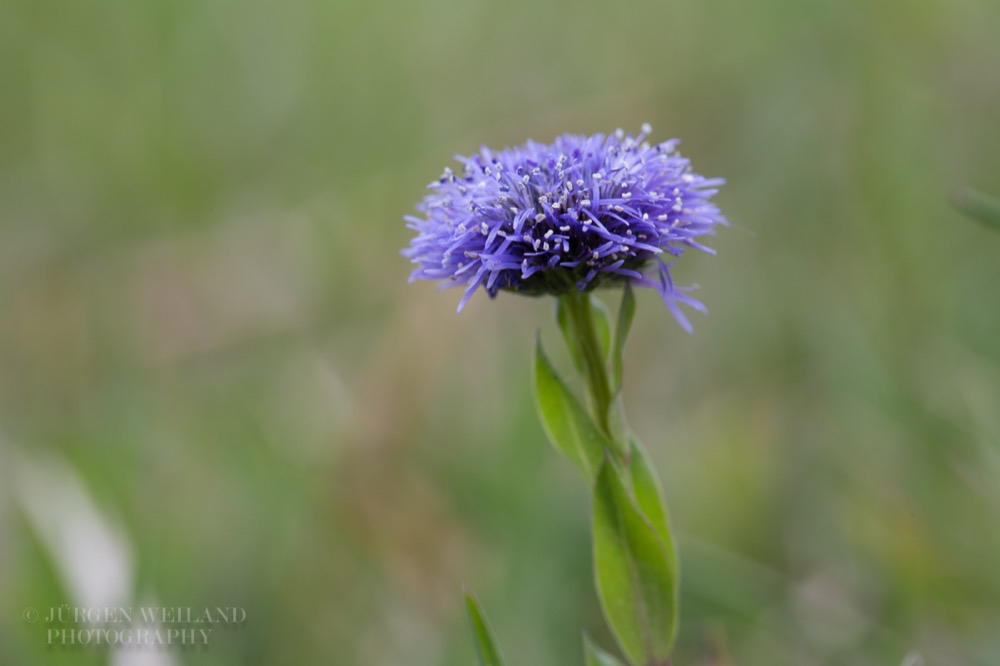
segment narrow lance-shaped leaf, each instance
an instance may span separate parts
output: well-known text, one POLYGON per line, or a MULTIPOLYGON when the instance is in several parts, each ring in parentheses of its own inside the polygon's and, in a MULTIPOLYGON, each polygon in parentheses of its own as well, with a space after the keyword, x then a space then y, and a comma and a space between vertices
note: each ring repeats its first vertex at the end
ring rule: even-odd
POLYGON ((612 329, 612 315, 606 304, 595 295, 591 293, 590 298, 592 311, 602 352, 604 358, 607 359, 611 349, 612 329))
POLYGON ((668 514, 663 497, 662 488, 658 475, 644 447, 634 434, 629 435, 629 472, 636 501, 640 510, 657 531, 667 551, 674 579, 679 579, 673 536, 670 528, 668 514))
POLYGON ((621 666, 621 662, 617 658, 603 650, 591 641, 588 635, 584 634, 584 642, 585 666, 621 666))
POLYGON ((623 293, 618 315, 615 331, 612 354, 612 393, 617 394, 621 391, 623 369, 622 358, 624 347, 630 331, 636 308, 634 295, 630 283, 626 283, 623 293))
POLYGON ((613 464, 605 461, 598 472, 593 499, 593 538, 595 581, 604 614, 619 645, 631 663, 643 666, 661 666, 667 663, 676 630, 676 581, 670 555, 657 529, 645 518, 628 493, 620 473, 613 464))
POLYGON ((466 606, 479 666, 502 666, 503 662, 498 648, 487 621, 478 603, 470 593, 466 592, 466 606))
POLYGON ((605 434, 600 430, 582 405, 556 373, 542 346, 539 338, 536 345, 535 372, 535 401, 546 434, 551 443, 580 467, 588 480, 592 479, 604 456, 604 451, 612 445, 605 434))
POLYGON ((611 391, 613 396, 608 409, 608 422, 612 437, 615 441, 624 442, 628 431, 621 392, 623 369, 623 362, 622 358, 626 341, 630 330, 635 311, 635 300, 630 284, 626 283, 623 293, 617 319, 611 355, 612 377, 611 391))
MULTIPOLYGON (((584 372, 584 361, 573 331, 570 315, 563 299, 555 299, 556 307, 556 320, 572 358, 575 367, 579 372, 584 372)), ((606 305, 595 296, 591 295, 591 308, 598 339, 601 346, 603 357, 607 359, 611 346, 611 315, 606 305)))
MULTIPOLYGON (((615 442, 627 442, 628 428, 624 412, 624 404, 620 393, 612 399, 608 409, 608 422, 611 436, 615 442)), ((624 445, 621 445, 617 450, 623 453, 627 459, 628 448, 624 445)))

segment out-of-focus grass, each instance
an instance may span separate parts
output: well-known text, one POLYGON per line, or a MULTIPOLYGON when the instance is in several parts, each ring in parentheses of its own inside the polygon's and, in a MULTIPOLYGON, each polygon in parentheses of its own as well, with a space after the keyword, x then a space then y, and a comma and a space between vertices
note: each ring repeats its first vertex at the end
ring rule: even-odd
POLYGON ((456 318, 457 295, 406 283, 404 214, 455 152, 652 122, 657 139, 677 135, 701 172, 730 179, 719 200, 734 224, 717 238, 718 258, 687 257, 676 267, 714 311, 687 337, 650 294, 643 294, 627 357, 626 399, 634 426, 655 452, 681 538, 684 619, 677 664, 703 663, 724 644, 734 664, 894 664, 916 649, 931 663, 995 664, 1000 657, 1000 482, 1000 307, 1000 238, 949 210, 946 196, 959 184, 1000 192, 1000 88, 996 77, 1000 6, 992 2, 708 2, 556 3, 250 1, 45 3, 9 0, 0 23, 0 455, 4 479, 0 517, 0 640, 9 663, 105 663, 102 652, 47 650, 43 626, 22 621, 21 609, 73 603, 66 581, 12 490, 22 464, 54 455, 71 463, 107 520, 120 525, 134 560, 130 604, 246 607, 247 626, 217 634, 208 651, 172 652, 177 663, 468 664, 473 657, 462 620, 461 585, 478 591, 511 664, 579 664, 581 628, 607 641, 590 587, 586 492, 544 441, 527 392, 532 331, 556 340, 544 300, 478 297, 456 318))

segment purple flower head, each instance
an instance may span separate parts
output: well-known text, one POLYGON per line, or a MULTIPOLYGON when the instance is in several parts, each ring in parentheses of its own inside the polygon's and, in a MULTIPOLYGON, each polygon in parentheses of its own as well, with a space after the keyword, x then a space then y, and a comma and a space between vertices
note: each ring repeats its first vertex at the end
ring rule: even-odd
POLYGON ((494 152, 485 146, 472 157, 455 156, 465 167, 458 174, 447 168, 417 208, 424 216, 404 218, 417 235, 402 253, 418 266, 409 279, 443 279, 443 286, 466 286, 458 311, 480 286, 492 297, 501 289, 532 295, 564 293, 570 289, 588 291, 604 284, 627 282, 656 289, 683 327, 691 326, 677 304, 684 303, 703 311, 703 305, 674 285, 664 256, 679 257, 687 246, 715 253, 695 240, 727 221, 710 201, 723 179, 707 179, 691 171, 689 161, 676 153, 676 139, 652 146, 644 140, 652 129, 646 124, 638 136, 627 135, 620 129, 610 136, 561 135, 550 146, 529 141, 525 145, 494 152))

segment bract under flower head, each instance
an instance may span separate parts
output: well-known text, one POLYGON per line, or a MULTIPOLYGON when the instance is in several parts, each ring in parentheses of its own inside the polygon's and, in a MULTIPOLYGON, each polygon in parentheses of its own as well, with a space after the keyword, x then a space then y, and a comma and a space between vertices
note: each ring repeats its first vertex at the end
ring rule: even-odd
POLYGON ((652 145, 645 140, 651 129, 647 124, 636 137, 619 130, 610 135, 562 135, 549 145, 529 141, 522 146, 495 152, 484 146, 478 155, 455 158, 464 165, 459 174, 448 169, 428 187, 432 190, 417 207, 424 217, 406 216, 408 226, 418 233, 403 254, 418 265, 409 279, 441 279, 444 286, 466 286, 458 311, 481 286, 493 297, 501 289, 527 294, 560 294, 572 289, 584 291, 613 282, 630 281, 634 284, 654 288, 684 327, 691 328, 677 303, 704 307, 674 285, 664 256, 679 257, 687 246, 713 252, 695 240, 727 222, 710 200, 723 179, 707 179, 691 171, 689 161, 676 152, 677 140, 652 145))

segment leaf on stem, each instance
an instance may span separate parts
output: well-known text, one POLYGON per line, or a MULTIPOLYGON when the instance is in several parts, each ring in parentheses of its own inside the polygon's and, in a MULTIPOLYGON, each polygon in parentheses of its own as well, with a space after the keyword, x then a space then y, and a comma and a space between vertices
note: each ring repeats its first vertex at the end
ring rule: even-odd
POLYGON ((614 336, 612 360, 612 393, 617 395, 620 391, 622 386, 623 365, 622 358, 625 344, 630 331, 636 308, 634 295, 630 283, 626 283, 623 291, 623 295, 619 310, 614 336))
POLYGON ((585 666, 621 666, 621 662, 612 655, 606 652, 592 642, 589 636, 585 632, 584 639, 585 666))
POLYGON ((629 472, 636 501, 639 509, 657 531, 667 551, 674 580, 678 580, 676 553, 659 477, 644 447, 634 434, 629 435, 629 472))
MULTIPOLYGON (((563 299, 559 298, 555 300, 556 306, 556 320, 577 370, 584 373, 584 360, 572 327, 573 325, 570 313, 563 299)), ((590 295, 591 311, 603 357, 607 358, 610 351, 611 341, 611 315, 606 305, 595 296, 590 295)))
POLYGON ((610 352, 612 327, 611 324, 612 318, 611 313, 607 306, 596 295, 592 294, 590 296, 591 307, 603 356, 606 360, 610 352))
POLYGON ((478 603, 470 593, 466 592, 465 597, 468 617, 478 660, 479 666, 502 666, 503 662, 491 630, 478 603))
POLYGON ((612 398, 609 404, 607 418, 612 438, 616 441, 625 442, 628 431, 621 394, 623 375, 623 351, 635 313, 635 299, 629 282, 625 284, 616 324, 611 355, 611 390, 612 398))
POLYGON ((643 514, 629 495, 621 474, 611 462, 605 460, 598 472, 593 495, 593 540, 595 581, 604 614, 619 645, 631 663, 646 666, 658 666, 667 662, 673 643, 676 627, 676 580, 670 554, 659 532, 643 514))
MULTIPOLYGON (((608 423, 611 436, 614 442, 627 442, 628 435, 629 431, 624 412, 624 407, 622 397, 619 392, 612 400, 608 409, 608 423)), ((624 456, 627 456, 628 447, 624 445, 615 449, 624 456)))
POLYGON ((552 444, 579 466, 588 479, 592 479, 603 458, 606 449, 611 447, 611 443, 607 437, 597 426, 580 402, 556 373, 544 351, 539 337, 536 346, 535 371, 535 401, 546 435, 552 444))

